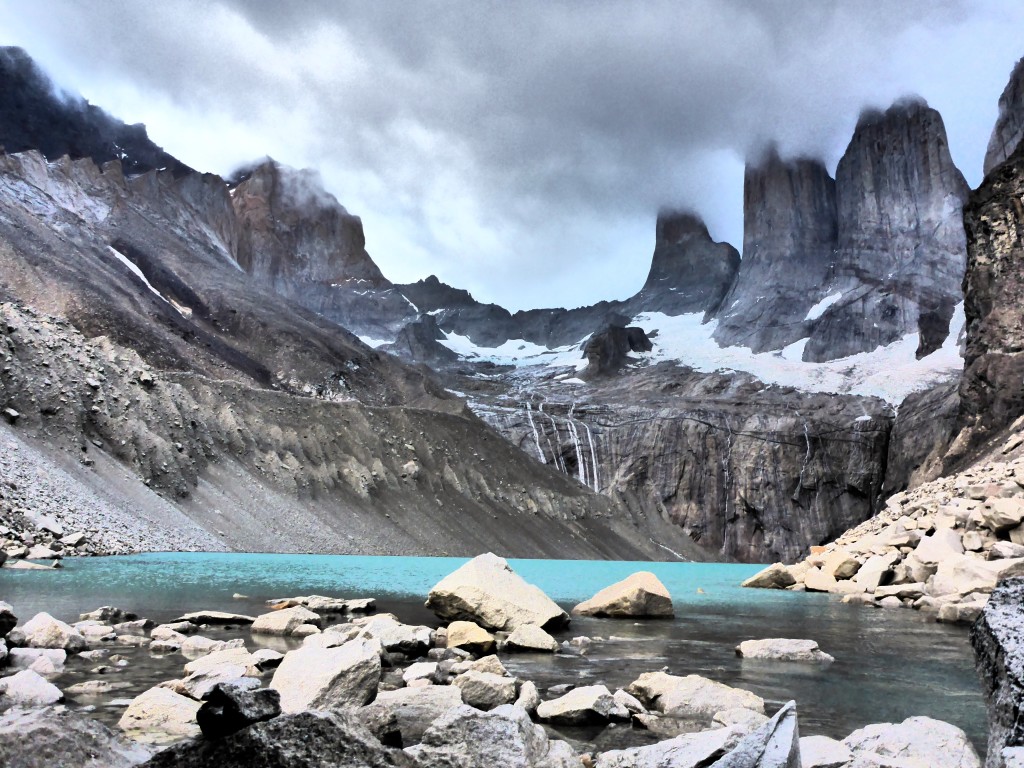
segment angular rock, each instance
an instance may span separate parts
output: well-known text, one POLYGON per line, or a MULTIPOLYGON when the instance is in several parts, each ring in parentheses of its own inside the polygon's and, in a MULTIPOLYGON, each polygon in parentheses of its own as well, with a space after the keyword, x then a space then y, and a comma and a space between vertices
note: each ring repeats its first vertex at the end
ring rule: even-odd
POLYGON ((680 677, 661 672, 652 672, 643 674, 627 687, 627 692, 635 696, 648 707, 670 716, 682 718, 711 718, 716 712, 734 708, 744 708, 764 713, 764 699, 750 692, 735 688, 695 675, 680 677))
POLYGON ((288 609, 270 612, 257 617, 251 626, 251 631, 255 634, 264 634, 284 636, 293 635, 298 628, 307 625, 321 627, 323 621, 319 615, 300 605, 288 609))
POLYGON ((17 709, 6 712, 0 719, 0 764, 8 768, 130 768, 148 759, 151 753, 139 744, 128 742, 95 719, 84 717, 61 706, 27 710, 17 709))
POLYGON ((474 653, 489 653, 495 648, 495 637, 477 624, 470 621, 454 621, 447 627, 446 648, 457 648, 474 653))
POLYGON ((837 580, 846 580, 854 577, 862 564, 844 549, 837 549, 826 557, 822 566, 822 571, 837 580))
POLYGON ((20 628, 25 637, 24 645, 31 648, 39 648, 62 649, 68 652, 73 653, 86 650, 89 645, 81 633, 69 625, 52 617, 46 613, 39 613, 20 628))
POLYGON ((175 622, 189 622, 196 625, 208 624, 213 625, 248 625, 255 622, 255 617, 239 614, 217 611, 198 611, 183 615, 175 620, 175 622))
POLYGON ((674 616, 671 596, 667 589, 653 573, 642 571, 632 574, 623 580, 601 590, 591 598, 575 606, 571 611, 575 614, 589 616, 631 618, 639 617, 670 618, 674 616))
POLYGON ((752 733, 768 722, 769 718, 766 715, 742 708, 733 708, 715 713, 712 719, 712 726, 731 727, 745 734, 752 733))
POLYGON ((437 671, 438 666, 438 662, 418 662, 409 666, 402 674, 402 678, 406 685, 408 685, 417 680, 425 680, 432 681, 437 671))
POLYGON ((1020 559, 985 561, 973 556, 964 555, 954 558, 949 558, 941 563, 936 573, 926 584, 926 589, 929 596, 940 597, 955 595, 965 595, 975 592, 991 592, 1001 578, 1024 575, 1024 560, 1020 559))
MULTIPOLYGON (((531 681, 525 681, 521 684, 519 694, 515 702, 515 706, 523 708, 532 715, 535 713, 542 700, 536 685, 531 681)), ((626 706, 628 711, 628 705, 617 694, 621 694, 635 701, 635 699, 622 691, 617 691, 613 697, 621 706, 626 706)), ((637 701, 636 703, 642 711, 642 706, 637 701)))
POLYGON ((542 728, 533 724, 525 710, 506 704, 489 712, 481 712, 467 706, 457 707, 438 718, 424 734, 421 743, 405 750, 421 768, 435 768, 439 766, 450 768, 480 768, 484 766, 504 766, 520 768, 579 768, 579 759, 565 742, 550 741, 542 728))
POLYGON ((524 624, 516 628, 505 641, 503 649, 507 651, 538 652, 555 652, 559 647, 557 641, 543 629, 534 624, 524 624))
POLYGON ((473 707, 486 711, 504 704, 511 704, 517 697, 516 679, 501 676, 488 672, 480 672, 472 670, 459 675, 453 680, 453 685, 460 688, 463 702, 473 707))
POLYGON ((118 722, 118 726, 136 741, 154 744, 170 743, 183 738, 191 738, 200 734, 200 730, 195 718, 201 703, 165 688, 157 687, 148 690, 133 699, 118 722))
POLYGON ((368 640, 353 640, 337 648, 304 647, 287 653, 273 676, 270 687, 280 693, 282 712, 293 713, 308 709, 341 708, 354 708, 367 704, 375 697, 381 674, 380 642, 368 640))
POLYGON ((423 654, 430 648, 430 629, 422 625, 408 625, 400 622, 391 615, 381 615, 368 618, 356 619, 354 623, 360 627, 360 637, 377 639, 386 651, 404 654, 408 656, 418 656, 423 654))
POLYGON ((872 592, 879 587, 889 583, 893 577, 893 567, 900 561, 901 557, 898 551, 883 555, 878 555, 868 558, 861 567, 853 580, 856 584, 868 592, 872 592))
POLYGON ((90 612, 80 614, 79 618, 83 621, 95 621, 107 623, 136 620, 138 618, 136 614, 111 606, 102 606, 90 612))
POLYGON ((605 685, 593 685, 575 688, 564 695, 555 699, 542 702, 537 708, 537 715, 539 719, 558 724, 575 725, 613 720, 629 720, 630 711, 617 702, 605 685))
POLYGON ((460 689, 454 686, 428 686, 417 688, 408 688, 380 692, 372 704, 357 710, 357 717, 366 722, 373 715, 379 719, 381 713, 386 713, 394 716, 403 746, 410 746, 419 742, 427 728, 437 719, 453 708, 464 706, 460 689))
POLYGON ((0 678, 0 706, 7 706, 40 707, 63 701, 64 695, 57 687, 47 681, 34 670, 26 669, 11 676, 0 678))
POLYGON ((1024 521, 1024 498, 988 498, 980 511, 982 525, 996 533, 1002 532, 1018 526, 1024 521))
POLYGON ((816 567, 812 567, 804 574, 804 586, 807 591, 818 592, 832 592, 838 589, 838 583, 835 577, 825 572, 820 568, 816 567))
POLYGON ((980 618, 971 628, 970 639, 974 649, 976 664, 986 701, 988 721, 987 767, 994 768, 998 765, 996 757, 1004 748, 1024 746, 1024 578, 1014 578, 1002 582, 992 594, 980 618))
POLYGON ((840 741, 824 736, 819 735, 799 738, 800 754, 803 768, 846 768, 853 761, 854 756, 850 749, 840 741))
POLYGON ((750 588, 784 589, 794 585, 796 581, 785 565, 781 563, 774 563, 743 582, 740 586, 750 588))
POLYGON ((209 739, 220 739, 256 723, 269 720, 281 714, 280 699, 279 693, 273 689, 241 690, 231 685, 217 685, 210 693, 205 702, 198 711, 196 718, 203 735, 209 739))
POLYGON ((187 658, 196 659, 209 654, 225 650, 244 648, 244 640, 237 638, 232 640, 218 641, 198 635, 185 638, 181 645, 181 653, 187 658))
POLYGON ((850 734, 842 743, 858 757, 869 756, 873 753, 881 756, 899 758, 909 764, 917 763, 932 768, 981 768, 981 762, 971 743, 962 730, 948 723, 925 717, 911 717, 899 724, 885 723, 869 725, 850 734))
POLYGON ((998 117, 989 140, 983 166, 986 175, 1012 155, 1024 136, 1024 59, 1020 59, 1016 64, 1011 73, 1009 80, 998 101, 999 111, 998 117))
POLYGON ((743 736, 741 731, 731 728, 718 728, 713 730, 683 734, 671 739, 647 746, 607 751, 597 755, 594 768, 702 768, 711 764, 717 758, 724 756, 743 736))
POLYGON ((8 634, 17 624, 17 619, 12 606, 8 603, 0 601, 0 638, 5 638, 8 634))
POLYGON ((956 530, 945 528, 939 528, 921 540, 914 552, 915 557, 923 563, 936 565, 952 557, 962 555, 964 551, 961 535, 956 530))
POLYGON ((801 760, 796 705, 791 701, 784 705, 771 720, 743 739, 727 754, 713 764, 711 768, 801 768, 801 760))
POLYGON ((736 648, 737 655, 743 658, 765 660, 822 663, 832 663, 835 659, 830 655, 820 650, 816 641, 803 639, 762 639, 742 641, 736 648))
POLYGON ((487 629, 512 631, 521 624, 532 623, 547 629, 563 626, 568 623, 568 615, 538 588, 529 584, 511 570, 504 558, 488 553, 475 558, 444 578, 430 590, 426 606, 447 621, 463 620, 474 621, 487 629))
POLYGON ((304 712, 299 714, 285 715, 244 728, 222 739, 186 742, 159 753, 145 764, 145 768, 250 768, 257 766, 286 766, 290 768, 413 768, 412 763, 401 753, 385 747, 349 714, 336 712, 304 712))

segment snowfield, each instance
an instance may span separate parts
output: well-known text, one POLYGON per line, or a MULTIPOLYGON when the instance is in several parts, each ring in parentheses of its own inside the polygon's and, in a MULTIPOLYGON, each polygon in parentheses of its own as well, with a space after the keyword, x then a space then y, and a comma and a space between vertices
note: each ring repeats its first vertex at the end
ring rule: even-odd
MULTIPOLYGON (((810 363, 801 360, 806 338, 779 351, 756 354, 746 347, 719 347, 712 337, 718 322, 702 323, 702 313, 673 316, 653 312, 636 315, 631 324, 643 328, 652 338, 654 350, 637 355, 642 366, 669 361, 704 372, 733 370, 750 373, 765 383, 793 387, 803 391, 848 394, 879 397, 897 406, 907 395, 958 375, 963 367, 960 345, 965 322, 963 303, 956 306, 951 323, 951 332, 940 349, 920 360, 914 359, 920 337, 911 333, 895 343, 871 351, 824 363, 810 363)), ((526 368, 533 366, 570 367, 578 373, 588 367, 581 350, 584 338, 577 344, 551 349, 523 340, 510 340, 497 347, 480 347, 467 337, 452 333, 440 342, 464 358, 526 368)), ((585 384, 581 379, 563 374, 556 379, 565 384, 585 384)), ((838 300, 831 296, 820 303, 838 300)), ((824 312, 826 306, 811 309, 824 312)))

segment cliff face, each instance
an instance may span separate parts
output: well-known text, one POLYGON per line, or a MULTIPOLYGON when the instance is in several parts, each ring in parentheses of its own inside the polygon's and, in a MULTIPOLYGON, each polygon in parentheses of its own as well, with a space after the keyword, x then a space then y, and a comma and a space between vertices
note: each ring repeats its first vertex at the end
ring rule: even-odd
POLYGON ((728 559, 760 562, 797 559, 811 545, 825 542, 872 515, 881 491, 892 411, 880 400, 805 393, 764 385, 747 375, 732 373, 703 374, 666 365, 658 367, 594 383, 582 399, 572 399, 559 384, 535 385, 519 403, 511 403, 490 383, 463 377, 456 386, 466 389, 478 414, 525 452, 619 502, 640 525, 660 520, 680 529, 710 553, 728 559))
POLYGON ((626 303, 636 311, 655 311, 676 315, 696 312, 715 313, 732 284, 740 265, 740 256, 730 244, 713 242, 703 221, 695 215, 686 212, 662 211, 658 216, 656 227, 656 243, 649 274, 641 291, 626 303))
POLYGON ((79 97, 59 93, 53 83, 36 65, 23 49, 11 47, 0 47, 0 150, 12 153, 35 149, 52 161, 66 155, 74 159, 89 157, 99 164, 118 159, 127 173, 141 173, 160 168, 170 169, 176 174, 187 173, 189 169, 149 140, 144 126, 124 124, 79 97))
POLYGON ((350 214, 323 188, 318 175, 310 171, 297 171, 268 160, 241 174, 230 194, 241 232, 236 259, 242 268, 280 293, 357 333, 379 338, 392 338, 401 326, 415 319, 417 311, 384 276, 365 250, 365 240, 361 220, 350 214))
POLYGON ((986 175, 1012 155, 1024 136, 1024 57, 1014 67, 1007 85, 999 98, 999 114, 988 145, 983 167, 986 175))
POLYGON ((1008 425, 1024 413, 1024 390, 1020 387, 1024 376, 1024 329, 1021 324, 1021 309, 1024 305, 1024 209, 1024 148, 1019 148, 1009 159, 986 177, 979 189, 974 192, 964 210, 964 220, 967 231, 968 260, 964 286, 967 333, 964 374, 960 389, 961 406, 960 425, 963 431, 957 441, 957 452, 961 453, 978 444, 990 434, 1008 425))
POLYGON ((722 303, 714 339, 723 346, 742 345, 756 352, 780 349, 808 335, 811 328, 807 313, 822 298, 835 256, 837 244, 836 185, 821 162, 803 159, 785 162, 772 150, 761 163, 746 166, 744 180, 744 230, 743 257, 735 283, 722 303))
POLYGON ((961 299, 960 284, 964 274, 966 246, 960 210, 970 190, 950 157, 941 115, 918 101, 899 103, 883 113, 865 112, 836 171, 838 247, 829 294, 838 296, 815 323, 804 353, 804 360, 817 361, 840 358, 889 344, 910 333, 920 333, 919 358, 938 348, 947 337, 954 308, 961 299))

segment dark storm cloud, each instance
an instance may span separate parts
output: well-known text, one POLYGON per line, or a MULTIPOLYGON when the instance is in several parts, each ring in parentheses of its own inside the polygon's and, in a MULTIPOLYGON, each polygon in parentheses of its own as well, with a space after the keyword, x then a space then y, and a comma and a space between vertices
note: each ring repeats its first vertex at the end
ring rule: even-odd
POLYGON ((10 24, 0 40, 23 45, 61 80, 117 114, 147 122, 154 138, 191 165, 220 172, 267 152, 288 164, 318 167, 341 202, 364 218, 370 251, 388 275, 403 281, 434 273, 505 305, 574 304, 628 294, 640 286, 649 264, 655 212, 666 204, 701 212, 716 236, 740 245, 742 160, 774 140, 785 154, 812 154, 835 166, 863 106, 884 106, 904 93, 919 92, 945 115, 955 157, 971 182, 976 183, 997 97, 1024 45, 1015 40, 1024 11, 1016 2, 739 2, 414 2, 407 3, 271 2, 51 2, 29 7, 0 1, 10 24))

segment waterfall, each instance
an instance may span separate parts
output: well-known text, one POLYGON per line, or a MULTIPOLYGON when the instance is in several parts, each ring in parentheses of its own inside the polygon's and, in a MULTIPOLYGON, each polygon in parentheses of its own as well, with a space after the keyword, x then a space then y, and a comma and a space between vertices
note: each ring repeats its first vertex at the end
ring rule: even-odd
POLYGON ((572 438, 577 458, 578 480, 583 485, 587 485, 585 461, 582 452, 578 432, 574 421, 570 416, 567 420, 568 429, 569 433, 572 438))
POLYGON ((528 400, 526 403, 526 408, 529 422, 540 461, 545 464, 547 463, 546 457, 541 446, 538 430, 533 417, 532 405, 528 400))
MULTIPOLYGON (((552 450, 556 466, 560 469, 560 471, 567 474, 567 470, 563 459, 561 455, 560 444, 560 436, 558 430, 557 422, 551 414, 545 413, 551 423, 555 439, 555 446, 552 448, 550 438, 548 436, 548 443, 552 450)), ((546 438, 547 433, 545 432, 546 438)))
POLYGON ((593 475, 593 489, 595 492, 599 492, 599 482, 598 465, 596 457, 595 443, 594 442, 590 427, 586 422, 582 422, 587 434, 589 447, 591 456, 591 463, 593 475))

